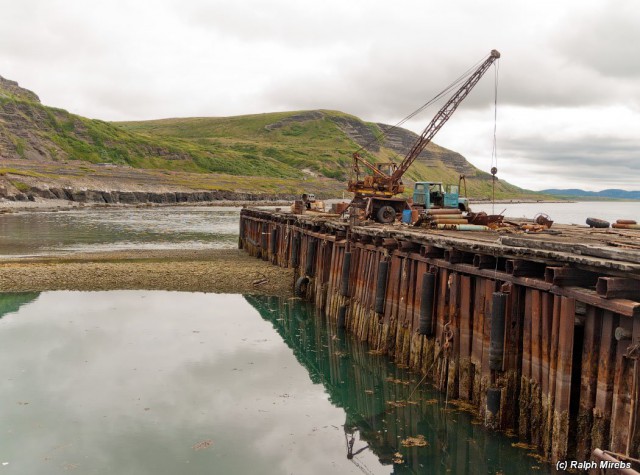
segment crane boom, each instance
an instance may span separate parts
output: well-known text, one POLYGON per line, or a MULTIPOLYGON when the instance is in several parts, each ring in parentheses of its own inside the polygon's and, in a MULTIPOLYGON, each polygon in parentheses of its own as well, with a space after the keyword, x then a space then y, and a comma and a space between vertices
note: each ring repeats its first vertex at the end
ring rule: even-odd
POLYGON ((500 57, 500 53, 496 50, 492 50, 489 56, 474 72, 438 112, 424 130, 419 138, 414 144, 401 163, 391 176, 391 182, 398 182, 410 166, 430 142, 436 134, 448 120, 460 104, 467 96, 491 65, 500 57))
POLYGON ((492 50, 490 54, 465 81, 429 123, 400 164, 390 164, 387 172, 383 171, 380 164, 375 165, 367 161, 357 152, 353 154, 353 168, 356 175, 355 180, 349 181, 348 186, 348 191, 355 192, 356 198, 373 197, 391 197, 404 191, 404 187, 401 182, 401 178, 407 170, 451 116, 492 64, 501 56, 497 50, 492 50), (359 179, 359 164, 363 165, 374 174, 361 180, 359 179))

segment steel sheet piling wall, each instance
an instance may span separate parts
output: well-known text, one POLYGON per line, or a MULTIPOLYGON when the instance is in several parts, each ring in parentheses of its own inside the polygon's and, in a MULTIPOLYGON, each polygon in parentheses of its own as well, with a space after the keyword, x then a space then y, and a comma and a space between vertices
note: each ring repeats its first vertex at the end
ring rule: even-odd
POLYGON ((296 279, 308 278, 306 296, 336 325, 370 345, 371 351, 389 355, 394 361, 428 374, 431 381, 451 399, 458 398, 474 408, 487 426, 514 432, 524 441, 536 445, 549 460, 586 460, 596 446, 637 457, 640 440, 640 418, 637 414, 640 379, 636 362, 640 339, 640 319, 626 303, 598 296, 594 289, 566 286, 577 280, 559 278, 572 272, 552 262, 545 270, 542 263, 510 259, 505 271, 495 266, 502 257, 471 254, 459 249, 442 249, 436 245, 357 234, 345 239, 350 231, 337 227, 325 227, 312 220, 299 220, 296 216, 246 209, 241 214, 239 246, 252 256, 269 260, 276 265, 295 268, 296 279), (616 328, 624 329, 631 339, 615 340, 616 328), (495 308, 494 293, 498 290, 500 310, 495 308), (487 269, 486 261, 495 264, 487 269))

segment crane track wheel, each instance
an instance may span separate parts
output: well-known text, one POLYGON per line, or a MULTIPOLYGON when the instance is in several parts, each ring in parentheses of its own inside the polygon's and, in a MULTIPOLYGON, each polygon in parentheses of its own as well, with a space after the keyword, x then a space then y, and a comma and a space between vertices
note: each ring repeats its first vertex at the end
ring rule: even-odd
POLYGON ((391 206, 385 205, 378 210, 376 214, 377 221, 383 224, 389 224, 395 221, 396 215, 395 209, 391 206))

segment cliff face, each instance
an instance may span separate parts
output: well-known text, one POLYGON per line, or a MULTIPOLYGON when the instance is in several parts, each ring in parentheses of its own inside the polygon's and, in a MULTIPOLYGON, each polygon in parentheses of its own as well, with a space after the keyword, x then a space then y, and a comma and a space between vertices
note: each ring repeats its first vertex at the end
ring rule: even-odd
POLYGON ((362 121, 352 117, 332 117, 331 120, 352 140, 361 147, 364 147, 368 150, 374 153, 378 153, 380 150, 380 144, 378 140, 379 131, 362 121))
POLYGON ((9 80, 4 78, 5 77, 0 76, 0 97, 12 97, 31 102, 41 103, 39 97, 33 92, 24 88, 20 87, 16 81, 9 80))
MULTIPOLYGON (((478 170, 466 160, 462 155, 458 153, 437 145, 431 141, 427 146, 420 154, 416 160, 423 162, 428 165, 434 165, 439 161, 443 162, 460 174, 474 174, 478 170)), ((413 132, 402 128, 397 128, 384 124, 377 124, 387 134, 384 146, 391 149, 400 156, 404 156, 407 152, 417 140, 419 136, 413 132)))
POLYGON ((37 95, 31 91, 21 88, 17 82, 0 77, 0 157, 7 159, 19 159, 47 161, 81 160, 98 163, 126 164, 137 157, 154 156, 169 160, 191 159, 189 155, 179 150, 173 150, 169 147, 164 147, 145 137, 137 137, 111 124, 102 121, 86 119, 63 110, 42 105, 37 95))
POLYGON ((46 123, 47 119, 40 106, 40 98, 34 93, 19 86, 17 82, 6 79, 0 75, 0 156, 4 158, 15 158, 22 157, 32 159, 50 158, 50 154, 43 150, 40 143, 39 131, 48 129, 46 123))

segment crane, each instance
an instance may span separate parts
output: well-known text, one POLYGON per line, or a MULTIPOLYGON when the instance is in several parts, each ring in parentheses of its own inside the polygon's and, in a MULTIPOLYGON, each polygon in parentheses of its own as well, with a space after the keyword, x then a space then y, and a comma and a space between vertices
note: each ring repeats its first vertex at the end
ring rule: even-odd
POLYGON ((467 96, 489 68, 501 56, 497 50, 492 50, 487 58, 477 67, 437 113, 413 145, 402 161, 398 164, 393 162, 372 164, 357 152, 353 153, 353 165, 354 179, 350 180, 347 187, 348 191, 353 192, 354 196, 350 206, 363 209, 367 218, 374 218, 381 223, 389 223, 395 219, 396 213, 408 208, 407 200, 400 198, 393 198, 405 190, 401 180, 404 174, 437 133, 448 120, 460 104, 467 96), (361 177, 361 166, 371 173, 361 177))

